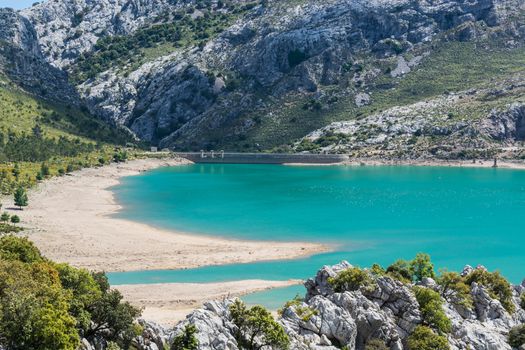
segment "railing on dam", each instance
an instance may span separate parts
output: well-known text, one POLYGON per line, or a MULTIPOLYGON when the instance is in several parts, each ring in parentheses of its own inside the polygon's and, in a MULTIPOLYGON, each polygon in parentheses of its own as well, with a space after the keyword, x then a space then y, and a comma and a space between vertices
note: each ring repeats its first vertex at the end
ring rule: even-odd
POLYGON ((241 153, 218 151, 203 151, 199 152, 177 152, 176 154, 181 157, 192 161, 196 163, 225 163, 248 164, 278 164, 293 163, 316 164, 333 164, 342 162, 348 160, 347 155, 331 154, 289 154, 267 153, 241 153))

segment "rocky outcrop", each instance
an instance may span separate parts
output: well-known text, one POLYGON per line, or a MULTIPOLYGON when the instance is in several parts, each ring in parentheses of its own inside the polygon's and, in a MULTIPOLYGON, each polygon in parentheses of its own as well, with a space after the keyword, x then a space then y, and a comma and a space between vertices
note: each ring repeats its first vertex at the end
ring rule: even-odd
POLYGON ((8 76, 10 80, 16 83, 23 88, 41 97, 69 104, 75 106, 80 103, 80 98, 76 91, 68 82, 66 73, 50 65, 44 58, 41 52, 37 35, 32 24, 27 19, 10 9, 0 9, 0 72, 8 76))
MULTIPOLYGON (((370 339, 380 339, 392 350, 407 350, 406 343, 407 338, 417 326, 423 323, 419 305, 410 286, 387 276, 376 277, 374 287, 362 287, 358 290, 335 293, 328 280, 351 266, 348 262, 336 265, 323 267, 314 278, 308 280, 305 284, 307 291, 305 299, 300 304, 294 303, 284 309, 278 320, 285 330, 291 341, 290 349, 300 349, 335 350, 343 347, 350 350, 362 350, 370 339), (310 310, 306 318, 303 310, 310 310)), ((477 350, 512 350, 506 341, 510 328, 525 322, 525 311, 518 306, 519 297, 525 290, 525 282, 521 285, 513 287, 513 302, 517 311, 512 314, 508 313, 498 300, 491 297, 486 288, 475 283, 470 287, 474 307, 468 312, 458 312, 458 306, 443 299, 443 309, 452 324, 452 329, 448 337, 450 347, 454 350, 466 349, 477 350)), ((200 349, 240 349, 234 337, 236 326, 232 323, 229 312, 230 301, 206 303, 203 309, 196 310, 177 326, 171 335, 171 339, 182 332, 187 324, 196 325, 200 349)), ((439 286, 431 279, 426 278, 419 286, 439 290, 439 286)), ((467 274, 475 270, 469 267, 463 274, 467 274)))

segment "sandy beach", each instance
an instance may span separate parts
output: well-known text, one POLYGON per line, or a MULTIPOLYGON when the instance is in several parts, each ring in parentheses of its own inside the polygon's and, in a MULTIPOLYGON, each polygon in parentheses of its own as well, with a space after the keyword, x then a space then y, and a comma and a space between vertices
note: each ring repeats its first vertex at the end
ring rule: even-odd
POLYGON ((13 210, 21 217, 23 226, 29 229, 25 232, 43 253, 47 257, 59 262, 64 262, 91 270, 118 271, 181 269, 232 263, 243 263, 267 260, 290 259, 306 256, 327 250, 325 246, 309 243, 303 243, 240 241, 189 234, 164 230, 136 222, 116 218, 111 216, 121 209, 109 188, 118 184, 121 177, 137 175, 144 171, 163 166, 175 166, 188 163, 182 160, 143 159, 97 168, 84 169, 68 176, 58 177, 44 182, 29 193, 29 207, 23 211, 13 210))
POLYGON ((152 320, 166 326, 171 326, 182 320, 194 309, 201 306, 205 301, 214 300, 222 300, 226 298, 238 297, 249 293, 266 290, 271 288, 286 287, 300 283, 300 281, 276 281, 254 280, 246 280, 242 281, 234 281, 230 282, 197 284, 195 283, 177 283, 146 285, 121 285, 116 287, 131 304, 143 308, 142 318, 152 320))

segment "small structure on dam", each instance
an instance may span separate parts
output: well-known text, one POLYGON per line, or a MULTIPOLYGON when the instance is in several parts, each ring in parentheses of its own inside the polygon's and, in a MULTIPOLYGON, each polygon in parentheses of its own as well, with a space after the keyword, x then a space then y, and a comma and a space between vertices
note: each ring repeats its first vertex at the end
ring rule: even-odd
POLYGON ((219 163, 242 164, 284 164, 289 163, 312 164, 335 164, 347 161, 349 156, 337 154, 288 154, 266 153, 233 153, 221 151, 213 151, 189 152, 181 153, 177 152, 176 154, 181 157, 192 161, 195 163, 219 163))

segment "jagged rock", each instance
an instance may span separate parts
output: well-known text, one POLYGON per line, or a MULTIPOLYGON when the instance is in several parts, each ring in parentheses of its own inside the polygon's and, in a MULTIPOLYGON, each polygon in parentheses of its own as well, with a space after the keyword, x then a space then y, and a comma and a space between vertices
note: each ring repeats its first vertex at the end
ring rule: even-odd
POLYGON ((79 105, 79 97, 76 91, 68 82, 66 73, 54 67, 47 63, 40 50, 38 38, 33 26, 30 21, 23 17, 13 10, 4 8, 0 8, 0 71, 6 75, 14 82, 23 88, 43 98, 62 102, 75 106, 79 105))

